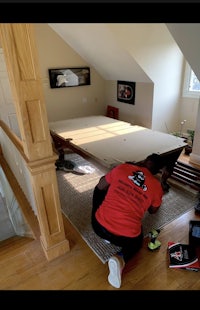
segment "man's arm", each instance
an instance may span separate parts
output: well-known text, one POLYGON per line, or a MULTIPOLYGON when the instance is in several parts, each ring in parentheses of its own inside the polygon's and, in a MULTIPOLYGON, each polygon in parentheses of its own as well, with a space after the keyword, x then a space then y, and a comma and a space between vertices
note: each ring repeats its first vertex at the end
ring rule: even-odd
POLYGON ((109 185, 106 181, 105 176, 101 177, 97 185, 95 186, 93 194, 93 200, 92 205, 93 203, 92 212, 92 222, 95 221, 95 214, 97 210, 100 206, 105 198, 109 185))
POLYGON ((157 207, 150 206, 148 210, 149 213, 152 214, 156 213, 160 207, 161 206, 157 207))
POLYGON ((100 190, 106 190, 106 192, 109 186, 109 184, 106 180, 105 176, 104 176, 102 177, 101 177, 98 184, 97 183, 97 188, 100 190))

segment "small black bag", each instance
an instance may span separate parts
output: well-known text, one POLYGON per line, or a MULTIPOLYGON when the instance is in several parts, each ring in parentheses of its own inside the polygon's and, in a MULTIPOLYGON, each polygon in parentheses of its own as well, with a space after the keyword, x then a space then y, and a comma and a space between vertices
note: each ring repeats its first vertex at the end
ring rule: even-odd
POLYGON ((200 246, 200 221, 192 220, 189 223, 189 244, 195 247, 200 246))

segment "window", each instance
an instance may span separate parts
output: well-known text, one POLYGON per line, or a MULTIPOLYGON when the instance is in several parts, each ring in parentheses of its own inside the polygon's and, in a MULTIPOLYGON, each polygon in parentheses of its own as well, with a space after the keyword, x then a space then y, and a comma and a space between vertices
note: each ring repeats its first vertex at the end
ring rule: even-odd
POLYGON ((199 98, 200 94, 200 83, 198 79, 192 70, 189 64, 187 63, 186 62, 185 75, 183 87, 183 97, 186 97, 199 98))

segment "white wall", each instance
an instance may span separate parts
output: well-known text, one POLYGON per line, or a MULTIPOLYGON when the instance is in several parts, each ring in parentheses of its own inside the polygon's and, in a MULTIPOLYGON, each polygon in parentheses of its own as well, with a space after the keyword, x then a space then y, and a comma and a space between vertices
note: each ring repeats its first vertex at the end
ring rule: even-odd
POLYGON ((180 110, 180 117, 182 121, 185 120, 186 120, 185 126, 185 131, 188 129, 192 129, 194 130, 196 126, 197 117, 198 109, 198 99, 194 98, 187 98, 181 97, 180 102, 181 109, 180 110))
POLYGON ((119 108, 119 116, 120 120, 126 121, 132 124, 135 124, 146 127, 151 129, 152 125, 152 113, 153 91, 153 83, 144 83, 136 82, 135 95, 135 105, 124 103, 117 101, 117 81, 106 81, 106 86, 105 95, 107 104, 114 106, 119 108))
MULTIPOLYGON (((116 53, 118 53, 117 46, 125 48, 125 53, 134 59, 148 77, 150 82, 143 84, 136 80, 136 92, 135 105, 129 105, 117 101, 117 80, 106 80, 102 78, 94 68, 87 62, 65 42, 57 34, 48 24, 35 24, 36 36, 38 47, 41 70, 47 108, 47 112, 49 121, 88 115, 95 114, 105 114, 107 105, 113 105, 119 108, 120 119, 165 132, 171 132, 179 130, 180 123, 182 119, 187 119, 187 126, 193 129, 196 116, 197 105, 194 101, 191 111, 187 104, 188 99, 181 97, 182 93, 183 56, 174 40, 168 30, 165 24, 106 24, 109 34, 112 33, 112 39, 115 38, 115 45, 116 53), (68 66, 85 66, 89 65, 91 69, 91 86, 78 87, 59 89, 50 89, 49 85, 48 68, 68 66)), ((101 63, 107 66, 108 62, 103 52, 101 63)), ((102 45, 105 50, 105 46, 102 41, 107 31, 103 31, 104 36, 100 36, 102 45)), ((119 64, 119 68, 126 59, 124 58, 119 64)), ((95 35, 95 31, 90 33, 90 36, 95 35)), ((95 56, 93 52, 93 63, 95 60, 95 56)), ((84 33, 85 40, 88 34, 84 33)), ((98 53, 98 59, 102 53, 98 53)), ((78 34, 81 35, 81 28, 78 34)), ((87 45, 88 51, 91 49, 87 45)), ((94 43, 92 47, 92 51, 94 48, 94 43)), ((120 75, 118 79, 122 79, 120 75)))
MULTIPOLYGON (((135 106, 118 102, 117 101, 117 80, 115 81, 104 80, 96 71, 96 70, 87 63, 46 24, 35 24, 36 37, 38 49, 42 80, 43 80, 45 98, 47 109, 48 121, 53 121, 95 114, 105 114, 107 105, 111 105, 119 107, 120 113, 120 119, 126 121, 150 128, 152 125, 152 113, 153 91, 153 83, 136 83, 136 89, 135 106), (91 70, 91 86, 52 89, 50 88, 49 83, 48 68, 54 68, 65 67, 67 66, 71 67, 84 66, 89 66, 91 70), (82 101, 86 98, 86 102, 82 101)), ((122 75, 118 78, 121 79, 122 75)))
POLYGON ((76 117, 97 114, 105 114, 105 82, 98 73, 73 50, 46 24, 35 24, 36 40, 38 49, 41 72, 44 88, 44 92, 46 104, 48 120, 53 121, 76 117), (75 87, 52 89, 50 88, 48 70, 50 68, 83 67, 85 66, 89 66, 91 70, 91 85, 75 87))
POLYGON ((179 109, 180 111, 180 104, 179 100, 180 96, 181 81, 183 61, 183 55, 166 27, 165 24, 121 24, 120 26, 117 24, 111 24, 110 26, 118 39, 126 48, 132 56, 143 69, 144 71, 150 78, 154 84, 153 110, 152 123, 152 129, 167 132, 167 130, 172 131, 180 120, 179 109))
POLYGON ((170 32, 173 36, 183 53, 185 58, 189 64, 199 80, 200 80, 200 62, 199 62, 200 44, 199 36, 200 30, 200 23, 172 23, 168 24, 167 22, 166 26, 170 32))
MULTIPOLYGON (((200 27, 200 23, 182 24, 175 24, 166 24, 169 30, 170 31, 183 52, 187 61, 198 78, 200 80, 200 64, 199 60, 200 44, 199 37, 200 27)), ((196 120, 194 128, 195 132, 192 152, 190 155, 190 161, 197 164, 200 164, 200 142, 199 144, 200 138, 200 105, 198 100, 191 100, 193 99, 188 100, 184 99, 184 103, 186 102, 184 112, 187 116, 186 110, 194 117, 197 109, 197 113, 196 120), (189 106, 186 106, 187 102, 189 106), (195 111, 192 115, 192 111, 195 111)))

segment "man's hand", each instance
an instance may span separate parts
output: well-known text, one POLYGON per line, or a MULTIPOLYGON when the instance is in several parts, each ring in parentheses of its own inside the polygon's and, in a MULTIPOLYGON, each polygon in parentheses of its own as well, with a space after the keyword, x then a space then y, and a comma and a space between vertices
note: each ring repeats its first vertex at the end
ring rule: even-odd
POLYGON ((153 214, 157 212, 160 207, 155 207, 151 206, 148 208, 148 212, 151 214, 153 214))
POLYGON ((169 192, 170 186, 166 181, 162 181, 161 179, 161 184, 162 188, 165 193, 168 192, 169 192))

